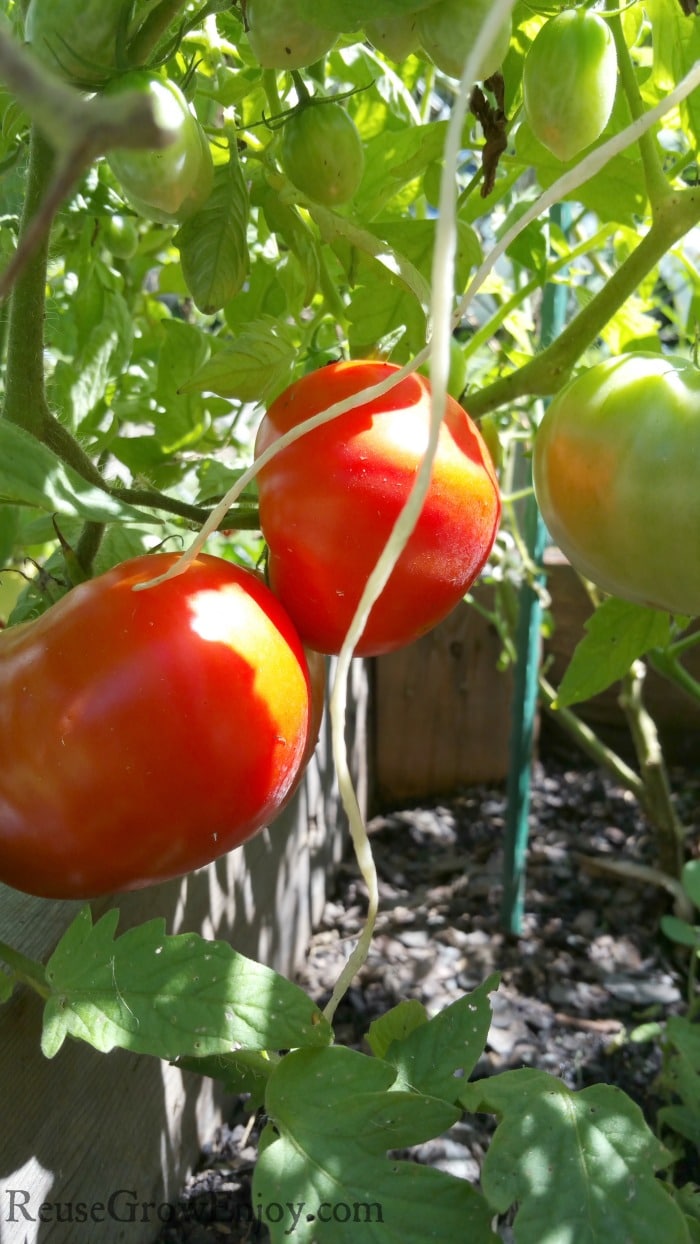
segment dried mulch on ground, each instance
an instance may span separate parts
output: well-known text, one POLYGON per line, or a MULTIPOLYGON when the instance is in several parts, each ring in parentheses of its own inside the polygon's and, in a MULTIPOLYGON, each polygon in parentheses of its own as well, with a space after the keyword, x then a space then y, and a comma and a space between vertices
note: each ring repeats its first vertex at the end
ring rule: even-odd
MULTIPOLYGON (((360 1049, 370 1022, 403 998, 417 998, 433 1013, 480 984, 495 970, 501 975, 487 1047, 474 1072, 474 1078, 524 1066, 554 1073, 575 1090, 600 1081, 618 1086, 640 1105, 652 1126, 657 1105, 653 1084, 661 1060, 655 1044, 630 1042, 626 1035, 640 1023, 684 1011, 684 957, 658 934, 658 919, 669 904, 663 889, 588 870, 586 859, 655 865, 655 839, 634 798, 603 775, 552 760, 534 772, 523 928, 519 937, 504 932, 501 919, 506 801, 503 787, 479 787, 421 807, 383 812, 369 824, 380 881, 380 913, 369 959, 335 1015, 337 1041, 360 1049)), ((154 1244, 211 1244, 215 1241, 265 1241, 269 1237, 255 1220, 250 1191, 257 1133, 246 1120, 242 1104, 237 1102, 231 1121, 214 1136, 182 1194, 177 1218, 165 1227, 154 1244)), ((353 858, 342 864, 298 982, 323 1006, 361 927, 365 911, 364 888, 353 858)), ((467 1116, 444 1137, 414 1148, 406 1155, 476 1184, 493 1125, 482 1116, 467 1116)), ((674 781, 681 818, 689 825, 700 804, 700 781, 676 773, 674 781)), ((688 1169, 684 1176, 700 1181, 700 1169, 688 1169)))

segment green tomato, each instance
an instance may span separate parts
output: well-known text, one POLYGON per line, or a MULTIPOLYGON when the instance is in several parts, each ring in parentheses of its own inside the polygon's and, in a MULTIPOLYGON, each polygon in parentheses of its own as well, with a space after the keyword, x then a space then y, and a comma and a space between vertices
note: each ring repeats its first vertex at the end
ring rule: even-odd
POLYGON ((135 223, 131 218, 116 214, 106 219, 102 230, 102 238, 106 247, 115 259, 131 259, 136 252, 138 245, 138 231, 135 223))
POLYGON ((607 123, 613 108, 617 79, 617 57, 612 33, 603 18, 588 10, 565 10, 546 22, 537 35, 525 59, 523 71, 524 114, 536 139, 562 161, 570 161, 599 138, 607 123))
POLYGON ((151 150, 119 148, 109 152, 107 159, 110 167, 120 183, 128 200, 143 217, 164 223, 178 223, 198 211, 209 197, 213 183, 213 163, 207 139, 197 119, 191 111, 184 96, 176 84, 146 71, 135 71, 121 77, 110 84, 105 93, 119 93, 129 90, 141 90, 150 97, 158 123, 175 132, 175 140, 164 148, 151 150))
POLYGON ((607 592, 627 600, 681 614, 700 615, 700 488, 697 481, 700 458, 700 370, 684 358, 638 353, 608 359, 575 377, 552 401, 537 432, 533 457, 533 477, 538 504, 549 532, 576 569, 607 592))
MULTIPOLYGON (((491 8, 491 0, 439 0, 434 4, 417 14, 417 27, 421 45, 429 58, 442 72, 454 78, 460 79, 468 55, 491 8)), ((483 81, 498 71, 507 53, 510 43, 512 27, 509 17, 500 28, 477 68, 474 78, 483 81)))
MULTIPOLYGON (((463 351, 456 338, 450 338, 449 368, 446 392, 458 401, 465 390, 467 379, 467 362, 463 351)), ((430 371, 429 362, 417 368, 420 373, 430 378, 430 371)))
POLYGON ((150 9, 154 7, 154 0, 139 0, 135 6, 128 0, 63 0, 30 0, 25 19, 25 39, 39 58, 54 71, 76 83, 102 83, 112 76, 117 66, 117 43, 121 19, 127 19, 124 32, 126 40, 133 35, 150 9))
POLYGON ((281 162, 285 172, 294 185, 315 202, 329 206, 341 205, 352 199, 361 182, 364 169, 364 148, 357 128, 347 112, 336 102, 314 102, 301 107, 285 124, 282 137, 281 162))
POLYGON ((403 61, 419 47, 418 28, 418 14, 411 14, 380 19, 365 26, 365 33, 371 44, 391 60, 398 63, 403 61))
POLYGON ((246 8, 247 32, 251 49, 262 68, 273 69, 299 69, 314 63, 326 54, 335 43, 337 37, 334 32, 317 27, 306 20, 297 0, 248 0, 246 8))

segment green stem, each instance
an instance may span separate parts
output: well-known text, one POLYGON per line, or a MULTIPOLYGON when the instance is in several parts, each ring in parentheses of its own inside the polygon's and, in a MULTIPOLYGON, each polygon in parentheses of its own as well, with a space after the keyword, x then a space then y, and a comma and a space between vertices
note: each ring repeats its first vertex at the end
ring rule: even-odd
POLYGON ((596 339, 605 326, 674 244, 700 220, 700 193, 694 189, 673 191, 663 203, 658 205, 656 218, 648 232, 634 251, 590 302, 585 306, 551 345, 518 370, 498 380, 477 393, 469 395, 469 410, 472 417, 479 417, 489 411, 526 396, 548 396, 556 393, 567 378, 578 358, 596 339))
POLYGON ((88 577, 92 574, 94 562, 96 556, 105 531, 105 523, 87 521, 84 525, 76 546, 75 555, 80 568, 88 577))
MULTIPOLYGON (((3 417, 41 439, 46 425, 51 418, 46 399, 44 377, 44 330, 48 240, 47 235, 28 260, 11 296, 7 329, 7 360, 3 417)), ((51 148, 35 125, 31 133, 24 205, 20 225, 20 238, 26 233, 43 200, 52 178, 53 160, 51 148)))
MULTIPOLYGON (((673 192, 665 174, 660 154, 652 131, 648 130, 639 138, 638 143, 644 169, 647 191, 652 211, 652 217, 656 216, 657 210, 673 192)), ((633 119, 636 120, 644 114, 645 108, 639 89, 637 79, 625 37, 619 13, 607 15, 607 21, 615 41, 620 79, 633 119)), ((614 10, 618 7, 617 0, 607 0, 607 7, 614 10)))
POLYGON ((671 876, 679 879, 684 861, 684 831, 674 809, 666 766, 655 723, 644 704, 643 691, 646 669, 642 661, 636 661, 623 679, 619 701, 627 719, 639 764, 643 790, 641 804, 655 829, 660 868, 671 876))
POLYGON ((151 12, 131 41, 128 48, 128 60, 131 65, 139 66, 146 63, 176 18, 186 9, 188 0, 163 0, 160 4, 151 12))
POLYGON ((667 651, 652 651, 646 655, 650 664, 656 671, 669 680, 673 682, 691 698, 696 702, 700 702, 700 684, 683 666, 676 656, 667 651))
POLYGON ((645 796, 644 786, 638 774, 613 751, 604 744, 590 727, 568 708, 560 707, 555 710, 551 708, 556 698, 556 690, 542 673, 539 679, 540 693, 546 709, 550 711, 554 720, 560 723, 567 732, 588 756, 598 765, 605 769, 643 804, 645 796))
POLYGON ((45 969, 42 964, 25 956, 12 947, 0 941, 0 957, 11 969, 15 979, 27 984, 45 999, 49 999, 50 991, 46 983, 45 969))

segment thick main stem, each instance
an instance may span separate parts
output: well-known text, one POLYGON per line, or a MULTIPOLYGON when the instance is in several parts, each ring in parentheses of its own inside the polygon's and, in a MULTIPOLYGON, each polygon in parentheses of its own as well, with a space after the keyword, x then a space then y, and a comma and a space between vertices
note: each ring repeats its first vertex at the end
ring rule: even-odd
POLYGON ((655 724, 645 707, 643 699, 643 688, 646 670, 642 661, 636 661, 623 680, 619 699, 628 722, 639 764, 644 792, 641 802, 656 832, 660 868, 672 877, 679 878, 684 860, 684 833, 674 807, 665 763, 655 724))
MULTIPOLYGON (((44 380, 44 330, 47 265, 49 241, 47 236, 28 260, 11 296, 7 329, 7 360, 4 403, 2 416, 42 439, 44 430, 50 416, 46 400, 44 380)), ((39 209, 52 177, 53 161, 52 150, 35 125, 31 135, 25 199, 20 225, 20 238, 24 235, 32 219, 39 209)))

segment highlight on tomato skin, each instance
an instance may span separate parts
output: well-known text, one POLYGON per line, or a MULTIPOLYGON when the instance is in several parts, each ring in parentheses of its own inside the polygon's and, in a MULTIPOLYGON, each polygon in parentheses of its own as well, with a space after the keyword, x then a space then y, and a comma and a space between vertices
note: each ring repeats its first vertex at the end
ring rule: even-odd
MULTIPOLYGON (((340 651, 363 590, 412 488, 428 444, 432 392, 427 378, 414 374, 398 382, 385 396, 368 402, 310 432, 274 456, 258 473, 261 526, 269 548, 268 579, 308 646, 326 654, 340 651)), ((436 625, 459 603, 485 565, 497 534, 501 511, 498 483, 491 458, 474 422, 455 400, 448 396, 428 493, 415 529, 370 616, 355 653, 366 656, 386 653, 413 641, 436 625)), ((331 364, 294 382, 271 406, 261 422, 256 442, 257 457, 283 433, 336 402, 387 379, 400 370, 393 364, 370 359, 331 364)))
POLYGON ((181 575, 147 590, 133 591, 134 585, 154 579, 172 565, 177 555, 155 554, 133 559, 76 588, 36 620, 2 633, 0 648, 0 881, 41 897, 82 899, 149 886, 201 867, 249 839, 281 810, 306 760, 310 725, 310 677, 303 646, 284 609, 257 576, 220 558, 202 555, 181 575))

